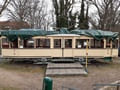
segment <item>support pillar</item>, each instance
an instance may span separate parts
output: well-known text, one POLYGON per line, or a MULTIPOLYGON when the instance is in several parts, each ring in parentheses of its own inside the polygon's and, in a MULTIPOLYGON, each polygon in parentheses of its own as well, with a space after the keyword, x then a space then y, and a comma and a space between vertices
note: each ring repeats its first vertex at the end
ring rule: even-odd
POLYGON ((106 48, 106 39, 104 39, 104 48, 106 48))
POLYGON ((113 44, 111 39, 110 44, 110 48, 112 48, 112 44, 113 44))
POLYGON ((74 37, 72 43, 72 48, 76 48, 76 39, 74 37))
POLYGON ((18 48, 20 48, 20 38, 18 36, 18 48))
POLYGON ((91 48, 91 39, 87 40, 89 41, 88 44, 89 48, 91 48))
POLYGON ((50 48, 53 48, 54 47, 53 43, 54 45, 54 41, 52 37, 50 40, 50 48))
POLYGON ((36 39, 34 39, 34 48, 36 48, 36 39))
POLYGON ((1 49, 2 47, 2 37, 0 38, 1 44, 1 49))

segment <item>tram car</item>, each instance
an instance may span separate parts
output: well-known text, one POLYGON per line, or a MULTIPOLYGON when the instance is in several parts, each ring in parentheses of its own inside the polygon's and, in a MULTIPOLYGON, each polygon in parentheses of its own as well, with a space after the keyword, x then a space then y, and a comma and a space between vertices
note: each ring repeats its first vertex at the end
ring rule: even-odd
POLYGON ((89 58, 107 58, 118 57, 118 51, 119 43, 118 32, 114 32, 98 30, 75 30, 69 31, 65 29, 61 29, 60 31, 47 31, 36 29, 22 29, 20 30, 10 30, 1 32, 1 56, 4 58, 46 58, 81 58, 81 57, 85 58, 86 56, 89 58))

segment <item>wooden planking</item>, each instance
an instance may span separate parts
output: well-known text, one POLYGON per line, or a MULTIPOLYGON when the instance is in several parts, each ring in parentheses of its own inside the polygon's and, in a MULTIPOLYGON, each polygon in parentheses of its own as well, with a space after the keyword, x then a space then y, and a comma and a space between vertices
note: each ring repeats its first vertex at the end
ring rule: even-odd
POLYGON ((56 69, 64 69, 77 68, 75 69, 79 68, 77 69, 82 68, 84 67, 80 64, 78 63, 72 64, 74 63, 72 63, 68 64, 48 64, 47 68, 49 69, 53 69, 51 68, 56 69))
POLYGON ((60 64, 56 63, 48 63, 47 69, 46 72, 46 76, 64 76, 68 75, 66 76, 73 75, 87 75, 87 73, 84 69, 83 66, 79 63, 58 63, 60 64))
POLYGON ((46 74, 48 76, 59 76, 64 75, 62 76, 71 75, 87 75, 87 74, 84 69, 47 69, 46 74))

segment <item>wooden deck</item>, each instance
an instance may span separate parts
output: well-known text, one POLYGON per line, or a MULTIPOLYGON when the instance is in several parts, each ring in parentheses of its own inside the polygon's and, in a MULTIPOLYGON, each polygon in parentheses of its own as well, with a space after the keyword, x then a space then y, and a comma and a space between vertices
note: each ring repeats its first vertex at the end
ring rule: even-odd
POLYGON ((46 71, 46 76, 67 76, 71 75, 69 76, 74 75, 87 75, 87 73, 84 69, 82 65, 79 63, 66 63, 68 64, 62 63, 58 64, 54 63, 48 63, 48 65, 46 71))

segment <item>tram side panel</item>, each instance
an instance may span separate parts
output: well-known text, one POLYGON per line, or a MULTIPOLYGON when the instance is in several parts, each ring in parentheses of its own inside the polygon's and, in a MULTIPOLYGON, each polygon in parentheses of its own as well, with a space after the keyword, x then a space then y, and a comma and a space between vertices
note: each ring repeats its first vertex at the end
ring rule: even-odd
POLYGON ((112 57, 118 57, 118 49, 112 49, 112 57))
POLYGON ((117 57, 118 55, 118 50, 116 49, 112 49, 112 52, 111 49, 89 49, 88 52, 86 52, 86 49, 64 49, 64 51, 61 50, 63 49, 2 49, 2 56, 5 57, 11 57, 9 56, 16 57, 28 57, 26 56, 31 57, 85 57, 86 55, 86 53, 88 53, 88 56, 93 57, 117 57))
POLYGON ((60 49, 2 49, 2 56, 5 57, 62 57, 62 50, 60 49))
POLYGON ((85 57, 87 55, 90 57, 105 57, 106 55, 106 50, 104 49, 88 49, 88 51, 85 49, 74 49, 74 57, 79 57, 79 56, 83 57, 81 56, 85 57))

